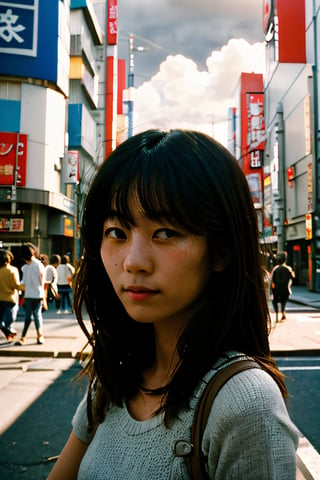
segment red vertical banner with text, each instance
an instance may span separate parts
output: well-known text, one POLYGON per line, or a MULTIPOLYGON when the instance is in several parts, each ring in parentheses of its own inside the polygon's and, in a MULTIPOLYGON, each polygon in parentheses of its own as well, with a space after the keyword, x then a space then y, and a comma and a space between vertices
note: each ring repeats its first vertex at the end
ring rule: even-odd
POLYGON ((107 74, 106 81, 106 118, 105 149, 105 157, 106 159, 113 149, 113 124, 114 108, 113 103, 114 103, 113 99, 114 95, 113 81, 114 69, 114 57, 108 55, 106 63, 107 74))
POLYGON ((0 132, 0 185, 14 185, 15 181, 15 170, 16 172, 16 186, 25 186, 26 184, 27 151, 27 135, 18 133, 8 132, 0 132))
POLYGON ((108 0, 107 5, 108 3, 107 12, 107 44, 110 45, 116 45, 117 43, 117 0, 108 0))

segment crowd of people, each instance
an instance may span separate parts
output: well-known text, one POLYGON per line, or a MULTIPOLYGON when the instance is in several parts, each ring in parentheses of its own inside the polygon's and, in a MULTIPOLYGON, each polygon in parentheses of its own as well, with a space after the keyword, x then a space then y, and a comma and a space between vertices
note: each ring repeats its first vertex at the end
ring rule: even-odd
POLYGON ((72 301, 72 283, 75 269, 70 262, 70 257, 66 254, 61 257, 59 254, 54 254, 50 257, 44 253, 38 254, 37 248, 31 243, 27 243, 21 246, 20 255, 23 264, 20 270, 12 264, 14 257, 11 251, 4 249, 0 249, 0 328, 9 343, 16 339, 17 332, 13 327, 20 305, 22 305, 25 313, 24 324, 20 339, 14 343, 20 346, 25 345, 27 333, 33 318, 37 334, 37 344, 44 344, 42 311, 48 309, 50 304, 54 304, 57 314, 68 314, 73 312, 72 301))

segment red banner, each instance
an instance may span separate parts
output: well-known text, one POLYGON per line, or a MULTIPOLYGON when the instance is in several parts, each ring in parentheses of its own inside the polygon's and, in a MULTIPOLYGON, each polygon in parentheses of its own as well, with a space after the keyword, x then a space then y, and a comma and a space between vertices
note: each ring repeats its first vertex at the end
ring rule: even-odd
POLYGON ((27 135, 23 134, 6 132, 0 132, 0 185, 14 185, 14 179, 15 167, 16 169, 16 186, 25 186, 26 184, 27 147, 27 135))
POLYGON ((107 5, 108 3, 107 12, 107 44, 110 45, 116 45, 117 43, 117 0, 108 0, 107 5))

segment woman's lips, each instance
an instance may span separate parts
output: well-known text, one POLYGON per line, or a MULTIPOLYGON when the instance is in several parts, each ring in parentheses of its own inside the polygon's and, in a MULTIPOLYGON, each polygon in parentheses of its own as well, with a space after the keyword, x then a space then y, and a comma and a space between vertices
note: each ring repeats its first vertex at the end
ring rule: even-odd
POLYGON ((153 290, 145 287, 134 287, 128 286, 130 287, 125 288, 125 290, 130 298, 137 301, 142 300, 149 298, 154 295, 158 292, 157 290, 153 290))

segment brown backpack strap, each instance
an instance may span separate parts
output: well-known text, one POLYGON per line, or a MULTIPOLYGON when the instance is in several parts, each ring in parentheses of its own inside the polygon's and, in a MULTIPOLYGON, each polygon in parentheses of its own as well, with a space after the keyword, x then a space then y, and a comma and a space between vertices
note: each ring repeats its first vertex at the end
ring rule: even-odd
POLYGON ((260 368, 258 364, 254 360, 246 359, 242 359, 233 362, 220 370, 214 375, 207 385, 201 397, 198 402, 193 418, 191 442, 193 446, 193 450, 190 459, 191 476, 193 480, 204 480, 209 478, 205 468, 205 463, 201 448, 202 438, 213 403, 214 399, 221 388, 232 376, 242 371, 253 368, 260 368))

